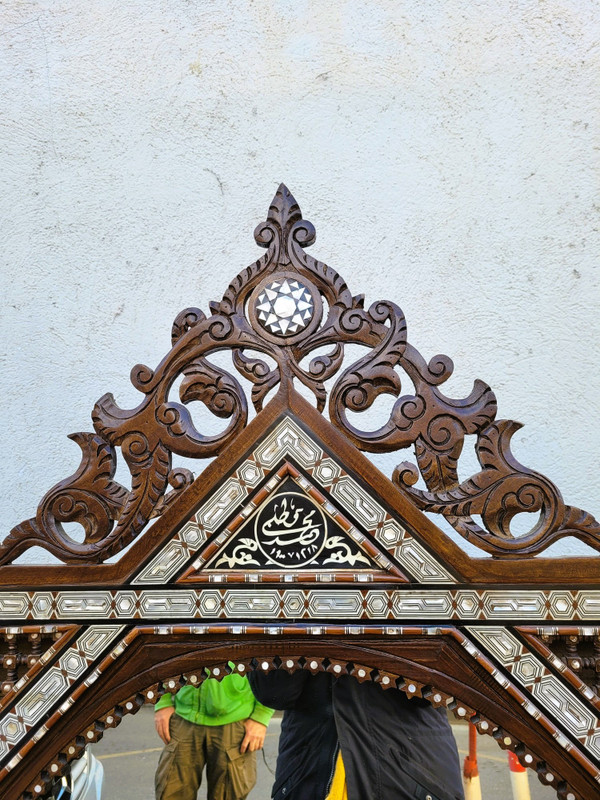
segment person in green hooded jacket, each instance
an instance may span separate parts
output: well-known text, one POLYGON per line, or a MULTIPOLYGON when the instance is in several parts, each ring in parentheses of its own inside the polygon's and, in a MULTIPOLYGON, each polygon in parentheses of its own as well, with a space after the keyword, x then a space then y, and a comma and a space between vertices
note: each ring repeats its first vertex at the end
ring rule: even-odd
POLYGON ((165 746, 161 754, 155 777, 155 800, 196 800, 204 768, 207 772, 208 800, 244 800, 256 783, 256 751, 262 748, 268 723, 274 711, 256 701, 246 677, 236 673, 225 676, 221 681, 209 677, 199 687, 185 686, 174 695, 165 693, 155 706, 155 727, 165 746))

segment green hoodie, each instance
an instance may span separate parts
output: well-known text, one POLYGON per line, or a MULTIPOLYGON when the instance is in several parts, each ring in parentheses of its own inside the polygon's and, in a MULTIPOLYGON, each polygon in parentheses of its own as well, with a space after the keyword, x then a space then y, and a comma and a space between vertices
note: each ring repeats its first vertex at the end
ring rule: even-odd
POLYGON ((155 711, 173 705, 177 715, 195 724, 211 726, 219 726, 250 718, 265 725, 269 723, 274 711, 258 702, 255 698, 246 677, 235 673, 225 676, 221 681, 211 678, 204 681, 200 687, 184 686, 174 696, 166 692, 155 705, 155 711))

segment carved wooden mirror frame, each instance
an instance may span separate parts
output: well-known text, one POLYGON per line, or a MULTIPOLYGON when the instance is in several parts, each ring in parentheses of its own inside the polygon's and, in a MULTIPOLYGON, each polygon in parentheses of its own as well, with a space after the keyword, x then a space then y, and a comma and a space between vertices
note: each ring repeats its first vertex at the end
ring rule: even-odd
POLYGON ((573 536, 600 550, 600 527, 590 513, 568 506, 549 479, 517 463, 509 442, 519 423, 496 419, 496 397, 480 380, 466 399, 448 399, 440 388, 454 368, 446 355, 426 362, 408 340, 401 308, 386 300, 366 308, 334 270, 305 253, 316 234, 287 189, 281 186, 254 238, 267 252, 234 279, 220 302, 210 304, 211 316, 189 307, 173 322, 172 347, 156 370, 135 366, 130 379, 143 396, 138 408, 123 411, 108 394, 93 407, 94 433, 73 434, 84 455, 78 471, 45 494, 34 517, 15 527, 0 546, 2 662, 0 720, 0 774, 3 798, 39 798, 81 749, 162 692, 202 681, 207 666, 216 677, 230 670, 275 669, 341 672, 447 706, 510 749, 566 800, 600 799, 600 577, 597 557, 544 558, 543 551, 560 537, 573 536), (398 398, 386 423, 371 433, 355 428, 347 413, 364 411, 385 392, 398 398), (393 451, 412 447, 416 464, 400 463, 390 481, 360 451, 393 451), (187 404, 198 400, 227 423, 219 436, 203 436, 195 427, 187 404), (475 435, 481 471, 460 483, 457 466, 466 434, 475 435), (423 512, 439 514, 467 540, 494 557, 472 558, 423 512), (246 392, 237 377, 206 359, 217 351, 230 351, 234 368, 251 384, 251 400, 257 413, 249 424, 246 392), (65 565, 29 566, 11 563, 30 546, 43 546, 65 565), (190 458, 216 457, 195 481, 189 470, 172 468, 172 454, 190 458), (523 511, 540 513, 530 533, 512 536, 510 520, 523 511), (129 490, 114 481, 118 448, 132 476, 129 490), (346 344, 361 344, 366 354, 349 366, 343 360, 346 344), (61 523, 80 522, 86 533, 82 543, 69 536, 61 523), (301 382, 316 397, 316 409, 293 388, 301 382), (411 381, 414 394, 402 394, 400 368, 411 381))

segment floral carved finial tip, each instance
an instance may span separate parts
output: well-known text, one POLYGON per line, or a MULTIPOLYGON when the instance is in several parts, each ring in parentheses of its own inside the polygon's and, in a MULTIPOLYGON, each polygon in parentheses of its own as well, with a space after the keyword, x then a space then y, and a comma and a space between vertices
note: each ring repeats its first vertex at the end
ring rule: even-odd
POLYGON ((283 229, 293 224, 302 218, 302 214, 299 205, 285 184, 281 183, 278 188, 270 205, 267 217, 268 221, 276 222, 283 229))
POLYGON ((303 222, 304 231, 298 236, 297 243, 304 247, 313 243, 315 236, 314 227, 308 222, 303 220, 299 205, 285 184, 281 183, 278 188, 269 207, 266 222, 259 224, 254 233, 255 239, 260 246, 267 247, 276 239, 280 241, 286 241, 289 233, 298 223, 303 222))

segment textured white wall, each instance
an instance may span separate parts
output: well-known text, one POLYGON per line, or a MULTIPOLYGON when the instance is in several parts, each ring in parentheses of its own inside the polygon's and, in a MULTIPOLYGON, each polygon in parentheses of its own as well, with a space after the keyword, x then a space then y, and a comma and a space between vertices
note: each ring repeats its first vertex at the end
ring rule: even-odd
POLYGON ((259 254, 251 235, 280 181, 286 181, 319 234, 312 252, 342 272, 354 292, 397 301, 407 314, 410 339, 427 357, 441 351, 453 357, 457 370, 447 393, 465 392, 477 376, 489 382, 499 397, 500 415, 527 423, 513 444, 518 458, 556 481, 568 501, 600 515, 597 398, 600 391, 598 293, 599 6, 594 0, 485 1, 479 0, 349 2, 132 0, 126 3, 109 0, 9 0, 0 6, 0 200, 2 272, 2 534, 33 512, 44 490, 76 469, 80 452, 64 435, 89 428, 92 403, 107 390, 125 407, 137 401, 127 375, 138 361, 154 367, 168 349, 171 320, 184 307, 219 298, 231 277, 259 254))

